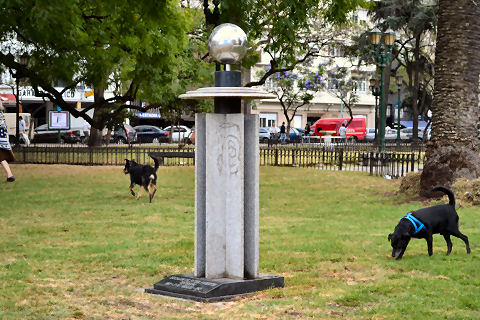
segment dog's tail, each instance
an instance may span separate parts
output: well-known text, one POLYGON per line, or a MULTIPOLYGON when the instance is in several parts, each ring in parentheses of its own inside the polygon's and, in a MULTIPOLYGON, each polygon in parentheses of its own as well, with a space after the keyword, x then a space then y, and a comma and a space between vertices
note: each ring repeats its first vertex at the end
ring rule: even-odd
POLYGON ((154 165, 155 173, 159 167, 159 162, 157 158, 152 156, 152 158, 154 161, 154 165))
POLYGON ((445 187, 441 186, 436 186, 431 190, 434 191, 440 191, 448 195, 449 201, 449 205, 454 206, 455 206, 455 200, 454 193, 449 189, 445 187))

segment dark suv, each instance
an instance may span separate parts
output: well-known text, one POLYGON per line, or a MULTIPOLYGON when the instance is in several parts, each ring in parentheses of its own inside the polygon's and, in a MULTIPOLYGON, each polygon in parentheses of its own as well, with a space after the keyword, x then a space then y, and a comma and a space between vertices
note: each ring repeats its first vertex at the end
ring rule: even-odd
POLYGON ((48 128, 48 124, 43 124, 34 129, 34 136, 31 143, 77 143, 81 142, 81 129, 57 130, 51 130, 48 128))
POLYGON ((128 124, 124 123, 121 125, 119 125, 115 127, 111 138, 111 142, 119 144, 127 144, 125 143, 131 144, 136 142, 137 140, 137 134, 135 129, 131 126, 128 124))
POLYGON ((140 143, 156 143, 167 142, 169 141, 169 137, 168 132, 165 131, 155 126, 149 125, 141 125, 133 127, 137 133, 137 141, 140 143))

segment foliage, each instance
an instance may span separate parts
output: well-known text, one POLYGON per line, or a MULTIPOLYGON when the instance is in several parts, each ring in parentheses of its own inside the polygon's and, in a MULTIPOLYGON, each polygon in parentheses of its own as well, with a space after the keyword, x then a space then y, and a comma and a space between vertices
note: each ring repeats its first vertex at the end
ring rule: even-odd
POLYGON ((313 58, 318 56, 322 48, 334 39, 336 27, 347 23, 351 13, 359 7, 369 7, 369 1, 360 0, 283 0, 274 2, 267 0, 254 1, 250 0, 220 0, 213 3, 204 0, 204 9, 206 8, 207 16, 211 18, 210 23, 217 24, 224 22, 230 22, 238 24, 247 34, 249 40, 250 54, 243 62, 243 66, 248 68, 258 62, 259 52, 265 53, 269 59, 269 68, 258 81, 251 81, 245 86, 252 86, 263 85, 272 74, 295 70, 296 66, 310 62, 313 58), (214 19, 215 3, 218 2, 218 20, 214 19))
POLYGON ((396 67, 394 69, 397 74, 405 74, 404 81, 407 89, 405 102, 403 106, 411 110, 414 122, 414 132, 417 132, 418 120, 419 115, 426 115, 431 103, 433 92, 433 82, 434 72, 433 68, 434 44, 434 38, 436 30, 438 5, 437 1, 433 1, 426 3, 421 1, 409 0, 385 0, 378 2, 373 13, 373 18, 382 30, 390 28, 396 31, 400 34, 400 38, 396 42, 398 47, 394 49, 395 63, 396 67))
POLYGON ((169 84, 156 91, 167 97, 168 104, 159 104, 153 103, 150 107, 161 107, 162 117, 173 123, 178 122, 183 114, 188 114, 198 112, 204 112, 211 111, 213 108, 211 101, 198 100, 187 100, 179 99, 178 96, 189 90, 193 90, 206 85, 212 85, 213 81, 213 74, 214 69, 212 65, 201 59, 201 53, 206 51, 207 35, 204 31, 203 15, 200 9, 190 6, 184 6, 185 16, 189 21, 190 28, 187 30, 188 38, 188 44, 179 55, 176 67, 178 71, 176 78, 169 84))
MULTIPOLYGON (((358 82, 364 78, 365 78, 366 74, 359 72, 356 74, 348 68, 343 66, 336 66, 331 68, 327 70, 328 78, 328 82, 326 86, 328 92, 333 96, 341 100, 341 102, 347 110, 349 114, 350 118, 346 126, 350 124, 353 119, 353 115, 352 108, 354 104, 358 102, 359 98, 356 92, 358 87, 358 82)), ((320 68, 323 68, 322 64, 320 68)))
MULTIPOLYGON (((287 132, 290 132, 291 121, 293 120, 298 109, 310 103, 314 97, 314 93, 324 88, 325 82, 321 73, 321 69, 316 72, 310 72, 307 68, 297 73, 286 71, 274 74, 271 78, 271 82, 272 86, 269 91, 276 95, 282 108, 283 113, 287 121, 287 132)), ((260 75, 266 72, 268 73, 268 69, 266 70, 260 71, 260 75)), ((289 135, 287 133, 287 139, 289 139, 289 135)))
MULTIPOLYGON (((399 182, 352 172, 334 172, 295 168, 260 168, 260 272, 285 276, 285 288, 267 290, 238 298, 233 302, 207 304, 175 299, 166 299, 144 293, 138 288, 145 288, 169 275, 192 272, 194 264, 194 169, 160 167, 157 193, 151 205, 145 197, 138 201, 128 193, 129 177, 122 174, 119 167, 13 165, 12 169, 18 179, 14 184, 3 184, 0 198, 4 207, 0 214, 2 233, 0 240, 0 319, 74 319, 138 318, 195 319, 369 319, 376 318, 427 319, 477 319, 480 302, 480 271, 478 267, 479 250, 474 247, 468 256, 462 241, 452 237, 453 251, 447 258, 444 238, 434 234, 434 255, 428 258, 424 240, 412 240, 402 261, 393 261, 387 236, 405 213, 427 205, 420 202, 408 202, 404 196, 395 195, 399 182)), ((477 226, 478 209, 473 208, 459 209, 461 229, 469 238, 472 244, 480 242, 480 232, 477 226)))
POLYGON ((186 33, 191 23, 186 12, 181 9, 176 1, 166 0, 159 3, 148 1, 95 1, 83 0, 61 1, 24 1, 4 0, 2 7, 2 15, 7 17, 0 22, 0 33, 1 43, 0 64, 28 78, 37 95, 50 100, 64 110, 70 111, 73 116, 85 118, 94 127, 100 129, 111 119, 128 108, 146 111, 141 106, 136 104, 137 99, 147 99, 152 102, 168 103, 171 96, 160 90, 174 81, 181 70, 178 67, 186 46, 186 33), (66 91, 84 85, 95 89, 95 103, 82 111, 77 110, 63 99, 62 94, 66 91), (25 54, 30 58, 28 66, 23 66, 18 63, 18 57, 25 54), (85 113, 92 108, 102 112, 94 114, 93 119, 85 113), (66 84, 63 90, 52 85, 60 81, 66 84), (103 96, 107 88, 113 89, 113 96, 103 96))

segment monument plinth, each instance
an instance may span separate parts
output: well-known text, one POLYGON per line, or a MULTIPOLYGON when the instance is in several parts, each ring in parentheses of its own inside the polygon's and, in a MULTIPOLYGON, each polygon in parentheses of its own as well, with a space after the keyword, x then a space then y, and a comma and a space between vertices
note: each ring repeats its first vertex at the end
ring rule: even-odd
MULTIPOLYGON (((216 301, 274 287, 284 287, 284 277, 259 274, 259 122, 258 115, 246 115, 241 113, 241 99, 268 99, 276 96, 257 89, 241 87, 241 73, 237 71, 216 71, 215 76, 215 87, 203 88, 180 95, 184 99, 214 99, 215 113, 200 113, 195 115, 196 136, 195 165, 195 267, 194 274, 173 275, 154 284, 147 292, 185 298, 200 301, 216 301)), ((214 29, 209 39, 210 54, 220 63, 235 63, 241 60, 246 50, 246 36, 240 28, 231 24, 223 24, 214 29)))

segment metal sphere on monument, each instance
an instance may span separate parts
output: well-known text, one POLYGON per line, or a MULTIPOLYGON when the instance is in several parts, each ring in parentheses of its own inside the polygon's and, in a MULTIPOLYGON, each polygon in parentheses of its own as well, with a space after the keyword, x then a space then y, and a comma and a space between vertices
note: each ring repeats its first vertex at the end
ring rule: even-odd
POLYGON ((210 36, 208 42, 208 47, 210 55, 217 61, 223 64, 238 64, 246 54, 247 48, 247 37, 245 33, 241 28, 234 24, 226 23, 215 27, 210 36))

